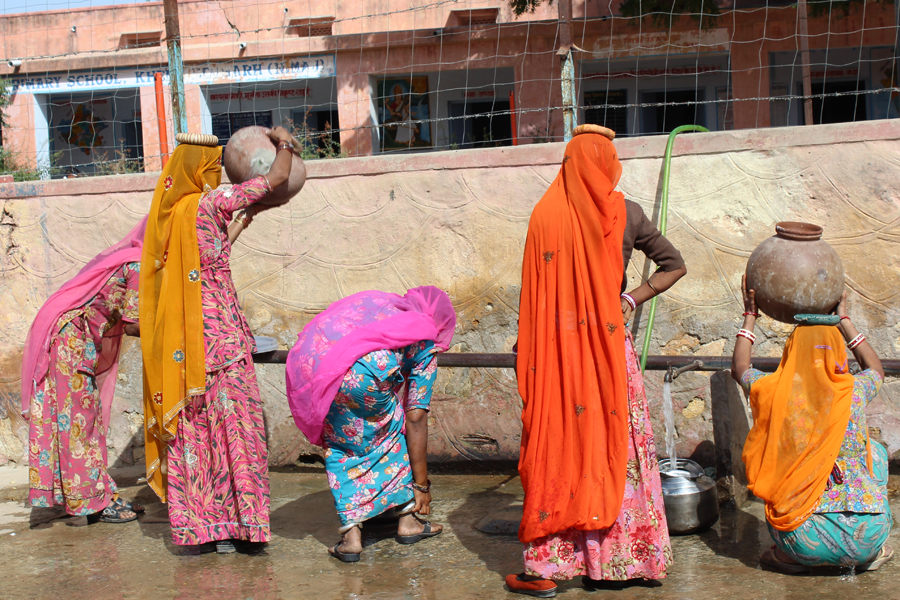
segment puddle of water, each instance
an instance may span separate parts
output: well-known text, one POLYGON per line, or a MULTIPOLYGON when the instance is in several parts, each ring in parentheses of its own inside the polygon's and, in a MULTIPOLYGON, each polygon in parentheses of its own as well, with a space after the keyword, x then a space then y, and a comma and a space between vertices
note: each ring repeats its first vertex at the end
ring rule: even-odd
POLYGON ((856 583, 858 580, 856 573, 856 570, 854 566, 845 566, 840 568, 841 572, 840 581, 845 582, 856 583))

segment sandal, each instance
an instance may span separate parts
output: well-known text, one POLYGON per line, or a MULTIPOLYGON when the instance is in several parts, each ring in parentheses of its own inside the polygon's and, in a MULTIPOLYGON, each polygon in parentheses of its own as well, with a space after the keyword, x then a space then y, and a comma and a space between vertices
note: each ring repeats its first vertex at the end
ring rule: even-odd
POLYGON ((881 566, 892 558, 894 553, 893 548, 887 544, 884 544, 879 551, 874 560, 857 566, 856 569, 859 572, 875 571, 881 566))
POLYGON ((341 540, 336 543, 333 547, 328 549, 330 555, 345 563, 354 563, 360 561, 361 553, 346 553, 342 552, 337 548, 344 542, 341 540))
POLYGON ((236 549, 232 541, 229 539, 227 540, 217 540, 215 543, 215 550, 217 554, 228 554, 235 553, 236 549))
POLYGON ((785 562, 777 558, 775 551, 776 545, 771 548, 760 555, 759 561, 761 566, 767 567, 771 570, 785 574, 801 574, 809 572, 809 567, 801 564, 793 564, 785 562))
POLYGON ((424 527, 422 533, 405 536, 397 535, 395 539, 398 543, 406 545, 414 544, 424 539, 435 536, 440 534, 443 530, 432 531, 432 529, 430 521, 425 521, 423 522, 424 527))
POLYGON ((506 585, 510 592, 542 598, 551 598, 556 596, 557 592, 557 585, 552 581, 542 578, 530 580, 522 580, 526 573, 522 573, 517 575, 510 575, 506 576, 505 581, 506 585))
POLYGON ((118 501, 124 506, 126 510, 129 510, 137 514, 142 514, 145 512, 145 508, 142 505, 135 501, 129 501, 119 498, 118 501))
POLYGON ((108 506, 101 511, 88 516, 88 522, 91 523, 101 522, 118 524, 119 523, 125 523, 137 520, 138 516, 136 512, 126 506, 122 501, 117 499, 110 502, 108 506), (132 516, 124 516, 125 513, 130 513, 132 516))

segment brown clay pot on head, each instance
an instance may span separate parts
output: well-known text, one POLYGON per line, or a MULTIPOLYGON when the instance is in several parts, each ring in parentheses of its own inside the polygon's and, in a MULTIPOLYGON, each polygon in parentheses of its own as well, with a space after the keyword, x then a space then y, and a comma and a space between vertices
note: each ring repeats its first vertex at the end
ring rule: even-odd
MULTIPOLYGON (((237 184, 267 173, 275 159, 276 147, 266 133, 266 128, 259 126, 250 126, 238 130, 229 140, 224 151, 224 167, 230 181, 237 184)), ((302 159, 294 152, 289 180, 274 189, 267 199, 277 203, 286 202, 300 191, 306 181, 306 169, 302 159)))
POLYGON ((763 241, 749 257, 746 270, 747 284, 748 289, 755 289, 758 309, 776 320, 786 323, 795 323, 794 314, 828 314, 838 305, 844 288, 844 273, 841 260, 836 251, 827 243, 821 240, 823 228, 813 224, 798 222, 781 222, 776 225, 776 235, 763 241))

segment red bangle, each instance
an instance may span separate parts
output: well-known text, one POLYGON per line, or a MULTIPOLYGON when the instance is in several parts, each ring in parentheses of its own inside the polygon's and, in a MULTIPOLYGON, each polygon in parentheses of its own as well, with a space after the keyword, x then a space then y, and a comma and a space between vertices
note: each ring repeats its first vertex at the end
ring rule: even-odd
POLYGON ((841 320, 847 319, 848 321, 850 318, 851 317, 844 315, 846 316, 841 316, 840 319, 841 320))
POLYGON ((752 316, 757 318, 761 315, 757 312, 748 312, 750 311, 742 313, 742 316, 752 316))
POLYGON ((293 150, 293 147, 291 143, 286 141, 281 141, 277 146, 276 153, 277 151, 286 150, 293 150))

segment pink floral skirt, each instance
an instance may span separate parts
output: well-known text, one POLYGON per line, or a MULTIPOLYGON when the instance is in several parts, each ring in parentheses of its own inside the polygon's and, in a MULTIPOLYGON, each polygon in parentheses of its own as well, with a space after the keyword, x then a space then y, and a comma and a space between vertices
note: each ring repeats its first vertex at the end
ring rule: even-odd
POLYGON ((609 529, 594 531, 583 531, 570 529, 536 540, 525 547, 524 554, 525 570, 527 574, 555 580, 569 580, 581 574, 596 580, 660 579, 665 577, 667 568, 673 559, 667 527, 656 450, 641 373, 630 332, 626 331, 626 355, 628 382, 629 425, 627 475, 623 502, 618 518, 609 529))
POLYGON ((270 538, 267 451, 262 405, 253 364, 249 358, 244 358, 221 370, 207 374, 207 390, 205 395, 194 398, 180 413, 176 439, 169 445, 168 462, 168 491, 169 513, 173 542, 178 545, 195 545, 218 540, 236 539, 254 542, 267 542, 270 538))

